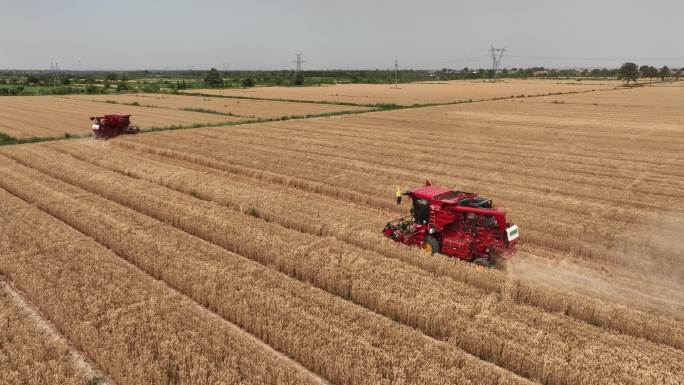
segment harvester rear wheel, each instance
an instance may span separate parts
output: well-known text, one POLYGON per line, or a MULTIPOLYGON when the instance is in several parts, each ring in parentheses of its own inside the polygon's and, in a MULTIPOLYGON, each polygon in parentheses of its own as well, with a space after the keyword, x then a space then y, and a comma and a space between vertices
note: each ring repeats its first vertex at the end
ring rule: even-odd
POLYGON ((438 240, 433 237, 429 236, 425 238, 425 239, 422 246, 423 250, 431 255, 433 255, 440 252, 440 245, 438 240))
POLYGON ((490 261, 486 258, 477 258, 472 261, 475 265, 476 265, 484 267, 490 267, 491 265, 490 261))

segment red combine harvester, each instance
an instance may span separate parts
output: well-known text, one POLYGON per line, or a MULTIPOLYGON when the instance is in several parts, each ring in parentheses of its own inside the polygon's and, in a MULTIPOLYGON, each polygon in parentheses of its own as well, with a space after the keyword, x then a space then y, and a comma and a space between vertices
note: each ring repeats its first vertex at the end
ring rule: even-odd
POLYGON ((506 213, 493 205, 492 200, 480 197, 477 194, 451 190, 443 187, 433 186, 426 180, 426 185, 402 193, 397 190, 397 203, 400 204, 402 195, 410 197, 412 201, 411 215, 389 222, 383 230, 384 235, 398 242, 419 247, 431 254, 440 253, 483 266, 494 266, 513 255, 519 234, 517 225, 507 223, 506 213))
POLYGON ((131 125, 130 119, 131 115, 106 115, 99 117, 91 117, 90 119, 93 123, 92 127, 93 133, 96 139, 109 139, 122 134, 135 134, 139 132, 139 128, 135 126, 131 125))

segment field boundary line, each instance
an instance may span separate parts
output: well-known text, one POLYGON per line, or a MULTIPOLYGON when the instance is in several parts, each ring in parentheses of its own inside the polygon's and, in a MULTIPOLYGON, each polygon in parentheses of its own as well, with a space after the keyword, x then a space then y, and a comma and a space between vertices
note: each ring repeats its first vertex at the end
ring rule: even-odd
MULTIPOLYGON (((308 375, 322 385, 331 385, 327 380, 304 366, 284 353, 277 350, 262 340, 211 310, 183 292, 177 289, 164 280, 155 277, 135 264, 131 262, 107 245, 92 237, 40 206, 30 203, 13 191, 7 189, 3 186, 0 187, 16 198, 34 207, 54 219, 74 230, 90 241, 97 243, 109 251, 128 267, 141 273, 162 284, 164 288, 184 299, 190 303, 202 312, 207 314, 211 317, 218 320, 229 328, 244 336, 250 340, 256 345, 270 354, 292 365, 308 375)), ((52 177, 28 165, 24 166, 42 174, 52 177)), ((113 201, 114 203, 122 206, 134 211, 138 211, 113 201)), ((65 181, 57 179, 63 183, 81 188, 65 181)), ((101 198, 99 194, 84 190, 101 198)), ((2 286, 2 277, 0 274, 0 286, 2 286)), ((144 212, 139 214, 147 216, 144 212)), ((112 381, 110 385, 116 385, 112 381)))
MULTIPOLYGON (((86 354, 79 349, 65 336, 61 332, 49 319, 42 315, 40 311, 28 298, 20 289, 16 288, 10 280, 0 273, 0 290, 8 296, 12 302, 34 322, 38 328, 45 332, 49 337, 62 342, 66 345, 70 361, 76 371, 81 372, 89 379, 89 383, 95 382, 104 385, 115 385, 117 384, 101 370, 88 358, 86 354)), ((4 190, 13 195, 10 191, 4 190)))

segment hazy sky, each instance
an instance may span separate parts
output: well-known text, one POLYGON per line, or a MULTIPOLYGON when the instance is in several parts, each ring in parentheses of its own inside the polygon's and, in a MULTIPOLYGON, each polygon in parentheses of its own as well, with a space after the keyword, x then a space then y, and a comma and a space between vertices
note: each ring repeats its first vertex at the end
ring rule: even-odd
POLYGON ((204 69, 212 66, 221 69, 291 69, 296 51, 304 53, 304 69, 363 68, 389 68, 398 59, 401 68, 486 67, 492 65, 487 51, 491 44, 508 48, 503 60, 504 67, 541 65, 560 68, 615 66, 628 59, 644 64, 684 68, 684 0, 562 0, 472 0, 466 1, 348 0, 344 1, 206 0, 183 1, 171 0, 66 0, 48 1, 26 0, 0 0, 0 69, 47 69, 54 60, 64 69, 204 69))

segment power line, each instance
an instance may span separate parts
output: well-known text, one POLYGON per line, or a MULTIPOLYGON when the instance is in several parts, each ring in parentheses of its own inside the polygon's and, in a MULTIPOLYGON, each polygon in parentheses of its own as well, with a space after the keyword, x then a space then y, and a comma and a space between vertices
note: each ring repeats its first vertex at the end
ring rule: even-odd
POLYGON ((293 62, 297 64, 296 71, 299 72, 302 70, 302 63, 306 63, 304 62, 306 61, 302 60, 303 54, 301 53, 296 53, 296 60, 293 62))
POLYGON ((683 61, 684 57, 655 57, 649 58, 627 57, 617 57, 609 58, 605 57, 601 58, 593 57, 595 58, 587 57, 562 57, 540 56, 531 56, 513 55, 509 55, 506 57, 515 58, 527 59, 550 60, 566 60, 589 61, 627 61, 631 60, 636 61, 683 61))
MULTIPOLYGON (((558 56, 550 56, 516 55, 505 54, 506 58, 517 59, 543 60, 586 61, 623 61, 646 62, 650 61, 655 62, 684 62, 684 57, 612 57, 580 57, 558 56)), ((412 63, 407 68, 431 66, 432 65, 445 65, 454 63, 463 64, 464 62, 477 60, 478 62, 486 58, 492 58, 491 49, 490 49, 488 54, 468 57, 463 57, 446 60, 435 61, 416 63, 412 63)), ((501 68, 501 63, 499 63, 499 68, 501 68)))
POLYGON ((413 63, 408 67, 405 66, 405 68, 418 67, 437 64, 463 63, 464 62, 483 59, 489 58, 491 54, 483 54, 483 55, 468 57, 463 57, 456 59, 445 60, 428 62, 417 63, 413 63))

